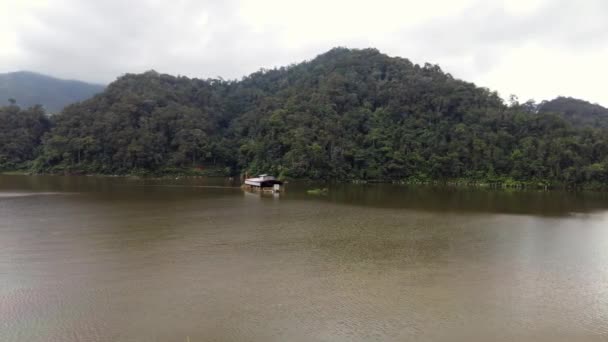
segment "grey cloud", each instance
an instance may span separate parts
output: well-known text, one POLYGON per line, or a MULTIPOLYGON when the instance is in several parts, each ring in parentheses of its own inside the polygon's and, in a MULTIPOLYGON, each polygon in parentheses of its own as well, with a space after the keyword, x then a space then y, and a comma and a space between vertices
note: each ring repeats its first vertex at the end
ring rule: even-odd
POLYGON ((266 33, 255 33, 241 23, 237 15, 237 4, 233 1, 218 2, 214 1, 175 1, 169 6, 157 1, 139 1, 135 7, 131 2, 117 0, 107 1, 71 1, 62 6, 56 6, 36 14, 37 25, 19 27, 19 48, 26 53, 23 67, 75 78, 97 81, 108 81, 125 72, 138 72, 153 68, 163 72, 203 77, 236 77, 257 69, 259 61, 272 61, 277 55, 273 35, 266 33))
POLYGON ((522 15, 511 14, 501 6, 485 0, 463 10, 458 16, 437 20, 412 30, 406 30, 396 34, 409 45, 405 50, 417 56, 425 57, 430 60, 448 60, 452 58, 471 56, 474 64, 472 74, 490 70, 504 52, 527 43, 535 43, 547 47, 567 50, 580 49, 578 50, 593 49, 608 43, 608 1, 601 0, 575 1, 560 0, 548 2, 533 12, 522 15))

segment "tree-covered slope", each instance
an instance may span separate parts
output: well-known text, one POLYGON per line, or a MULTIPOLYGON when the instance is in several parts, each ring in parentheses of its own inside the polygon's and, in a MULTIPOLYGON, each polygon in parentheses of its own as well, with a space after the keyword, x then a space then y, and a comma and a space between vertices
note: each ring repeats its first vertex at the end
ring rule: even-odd
POLYGON ((24 110, 14 105, 4 107, 0 107, 0 169, 12 169, 21 168, 36 158, 39 153, 40 146, 43 134, 47 133, 51 123, 41 107, 37 106, 24 110))
POLYGON ((46 137, 41 161, 44 168, 81 169, 89 172, 112 173, 127 173, 137 170, 156 170, 173 167, 194 167, 210 161, 227 161, 231 157, 222 155, 224 146, 222 132, 223 104, 221 86, 210 82, 159 74, 152 71, 139 75, 127 74, 108 86, 105 92, 86 101, 69 106, 62 112, 54 116, 54 128, 46 137))
POLYGON ((196 168, 220 167, 231 172, 266 172, 296 178, 391 180, 422 181, 460 179, 491 181, 510 180, 569 184, 608 182, 608 136, 602 128, 574 125, 560 115, 513 103, 507 106, 496 93, 454 78, 435 65, 417 65, 406 59, 387 56, 373 49, 355 50, 336 48, 309 61, 277 69, 263 70, 237 81, 191 79, 149 72, 137 75, 127 74, 110 85, 104 92, 88 100, 68 107, 53 119, 53 128, 45 136, 36 165, 39 170, 127 173, 144 170, 159 173, 196 168))
POLYGON ((95 94, 103 91, 104 86, 100 85, 71 80, 64 80, 32 72, 23 71, 0 74, 0 102, 7 103, 8 99, 14 99, 22 107, 30 107, 38 104, 43 106, 48 113, 55 113, 60 111, 69 104, 87 99, 91 97, 95 94))
POLYGON ((418 66, 403 58, 391 58, 372 49, 364 50, 335 49, 309 62, 283 69, 254 74, 239 83, 239 90, 248 93, 259 92, 260 100, 236 119, 232 127, 235 131, 234 135, 240 138, 239 148, 241 165, 258 170, 268 170, 296 177, 314 177, 379 179, 411 177, 460 176, 459 165, 448 165, 448 161, 432 159, 447 157, 450 152, 453 126, 466 120, 477 121, 482 114, 504 109, 500 99, 495 93, 453 78, 433 65, 418 66))
POLYGON ((555 113, 561 115, 565 120, 570 122, 575 125, 582 126, 591 126, 608 128, 608 109, 597 104, 593 104, 587 101, 582 100, 569 97, 559 97, 549 101, 542 102, 538 108, 539 112, 544 113, 555 113))

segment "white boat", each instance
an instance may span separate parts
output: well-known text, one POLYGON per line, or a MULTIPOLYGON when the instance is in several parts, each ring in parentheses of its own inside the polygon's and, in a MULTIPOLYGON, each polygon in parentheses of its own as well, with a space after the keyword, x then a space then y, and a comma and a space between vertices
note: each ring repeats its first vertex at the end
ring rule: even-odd
POLYGON ((242 187, 245 190, 253 192, 269 192, 277 193, 281 192, 281 186, 283 182, 276 179, 275 177, 264 174, 254 178, 246 178, 242 187))
POLYGON ((245 179, 244 184, 247 185, 254 187, 258 187, 262 188, 267 187, 274 187, 275 183, 280 185, 284 183, 278 180, 273 176, 270 176, 266 174, 262 174, 257 177, 253 178, 249 178, 245 179))

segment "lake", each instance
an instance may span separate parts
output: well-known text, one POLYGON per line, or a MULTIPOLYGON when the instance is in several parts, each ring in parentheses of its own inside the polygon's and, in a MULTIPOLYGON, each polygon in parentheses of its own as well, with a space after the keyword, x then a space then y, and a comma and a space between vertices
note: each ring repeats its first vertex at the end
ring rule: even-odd
POLYGON ((315 185, 298 182, 287 185, 284 194, 264 196, 243 192, 234 181, 221 179, 175 180, 143 180, 122 178, 39 176, 0 176, 0 341, 405 341, 608 341, 608 195, 601 193, 522 191, 382 185, 330 185, 327 196, 308 195, 305 191, 315 185))

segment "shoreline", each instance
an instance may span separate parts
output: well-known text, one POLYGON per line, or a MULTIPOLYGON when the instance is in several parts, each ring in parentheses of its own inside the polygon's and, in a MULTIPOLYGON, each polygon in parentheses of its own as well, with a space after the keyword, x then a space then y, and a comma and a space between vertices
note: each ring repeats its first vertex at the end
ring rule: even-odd
MULTIPOLYGON (((518 181, 508 178, 497 180, 454 179, 450 180, 421 180, 415 179, 393 180, 388 179, 386 180, 379 179, 371 180, 320 180, 301 178, 286 178, 287 181, 295 181, 325 183, 348 184, 386 184, 416 186, 429 186, 504 190, 531 190, 554 191, 591 191, 608 192, 608 184, 587 183, 579 184, 570 184, 556 183, 544 180, 524 181, 518 181)), ((241 178, 242 176, 232 176, 215 172, 193 172, 189 171, 185 172, 154 173, 148 172, 140 172, 125 174, 85 173, 75 172, 71 173, 47 172, 38 173, 24 170, 2 170, 0 175, 15 176, 53 176, 76 177, 96 177, 119 178, 144 179, 154 180, 218 178, 241 178)))

